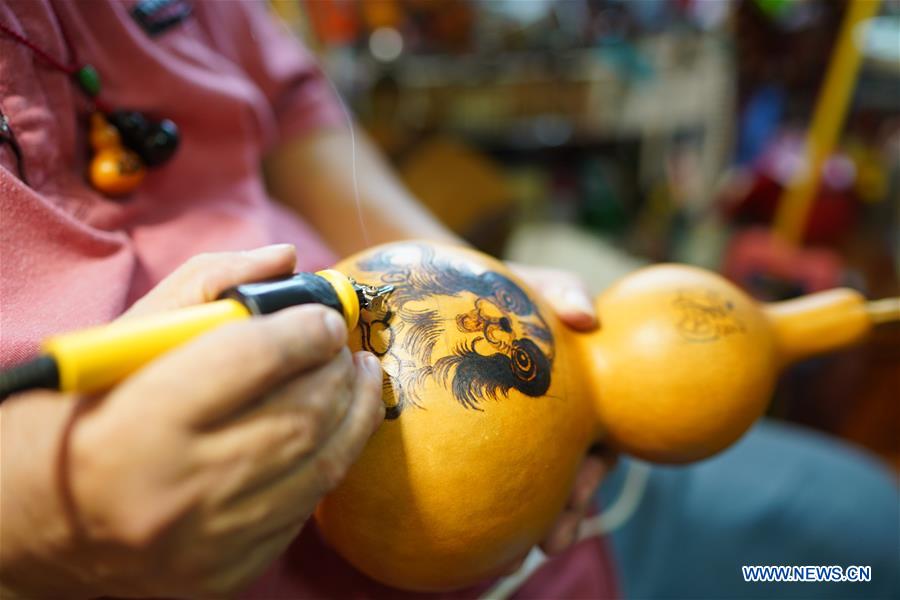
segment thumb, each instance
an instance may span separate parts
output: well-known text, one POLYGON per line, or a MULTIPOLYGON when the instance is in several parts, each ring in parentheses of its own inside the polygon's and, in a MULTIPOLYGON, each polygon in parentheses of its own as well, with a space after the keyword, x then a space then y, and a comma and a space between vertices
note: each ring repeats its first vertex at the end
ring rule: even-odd
POLYGON ((597 317, 590 298, 586 290, 578 284, 569 286, 550 286, 541 290, 542 295, 551 306, 559 318, 567 325, 577 330, 589 330, 597 326, 597 317))
POLYGON ((206 253, 193 256, 164 279, 119 318, 124 319, 180 308, 214 300, 225 290, 236 285, 292 273, 296 262, 296 250, 292 244, 278 244, 241 252, 206 253))

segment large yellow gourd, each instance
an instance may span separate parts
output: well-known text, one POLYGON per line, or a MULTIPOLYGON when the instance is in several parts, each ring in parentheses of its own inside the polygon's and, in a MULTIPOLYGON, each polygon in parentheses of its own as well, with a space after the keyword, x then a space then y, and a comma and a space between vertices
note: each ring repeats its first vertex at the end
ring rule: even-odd
POLYGON ((336 268, 362 282, 395 285, 385 305, 362 316, 361 327, 351 334, 351 348, 371 350, 380 356, 385 373, 384 396, 389 415, 343 483, 320 504, 315 517, 324 536, 349 562, 375 579, 396 587, 418 590, 442 590, 469 585, 489 577, 541 539, 566 502, 576 469, 588 446, 599 439, 636 456, 659 462, 686 462, 710 456, 736 441, 765 410, 779 369, 788 361, 853 342, 871 327, 862 296, 850 290, 838 290, 763 308, 723 278, 701 269, 675 265, 656 265, 626 277, 595 300, 602 326, 595 333, 576 333, 561 325, 550 309, 499 262, 469 250, 419 243, 399 243, 371 249, 339 263, 336 268))

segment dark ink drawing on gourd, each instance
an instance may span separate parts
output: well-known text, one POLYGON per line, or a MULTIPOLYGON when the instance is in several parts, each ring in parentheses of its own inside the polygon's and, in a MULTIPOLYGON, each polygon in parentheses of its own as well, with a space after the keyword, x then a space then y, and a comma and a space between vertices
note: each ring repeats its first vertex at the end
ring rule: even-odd
POLYGON ((692 289, 682 289, 677 291, 672 303, 677 315, 676 328, 686 341, 695 342, 712 342, 733 334, 744 333, 746 329, 743 323, 734 312, 735 306, 733 302, 724 298, 714 290, 692 289))
POLYGON ((478 405, 487 399, 498 400, 514 389, 528 396, 539 397, 545 395, 549 387, 554 350, 553 336, 547 323, 521 288, 505 276, 493 271, 478 272, 472 263, 458 256, 437 256, 433 248, 418 244, 403 244, 380 252, 357 263, 361 270, 380 274, 381 282, 395 287, 381 314, 365 313, 361 318, 362 347, 381 357, 386 376, 384 392, 389 405, 387 418, 396 418, 408 406, 422 407, 421 388, 431 378, 448 387, 456 401, 466 409, 481 410, 478 405), (461 314, 441 316, 441 297, 471 298, 471 309, 461 314), (436 355, 436 347, 442 335, 451 327, 463 334, 461 342, 446 355, 436 355))

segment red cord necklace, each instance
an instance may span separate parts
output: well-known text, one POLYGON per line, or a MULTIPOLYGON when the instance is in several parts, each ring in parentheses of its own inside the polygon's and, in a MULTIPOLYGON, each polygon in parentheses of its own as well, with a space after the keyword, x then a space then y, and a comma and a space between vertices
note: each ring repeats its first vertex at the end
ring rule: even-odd
POLYGON ((153 167, 164 163, 174 154, 179 142, 179 132, 174 123, 167 119, 155 121, 136 111, 113 111, 100 100, 101 79, 96 69, 90 64, 80 64, 73 46, 61 26, 63 39, 73 60, 71 64, 65 64, 1 21, 0 30, 13 40, 27 48, 49 66, 70 76, 92 103, 94 108, 90 121, 90 142, 94 152, 89 164, 88 178, 94 188, 109 196, 122 196, 128 194, 138 187, 145 175, 145 166, 153 167))

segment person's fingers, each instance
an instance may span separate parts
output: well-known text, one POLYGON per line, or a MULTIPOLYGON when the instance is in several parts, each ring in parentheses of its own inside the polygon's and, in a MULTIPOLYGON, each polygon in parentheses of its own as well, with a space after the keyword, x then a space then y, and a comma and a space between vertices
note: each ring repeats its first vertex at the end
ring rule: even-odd
POLYGON ((227 422, 211 434, 213 444, 226 439, 236 447, 259 449, 261 459, 269 452, 310 452, 318 448, 343 420, 351 402, 356 374, 354 360, 349 350, 345 347, 330 361, 321 367, 306 371, 267 394, 265 400, 247 412, 241 414, 239 419, 227 422), (285 448, 287 443, 294 443, 297 447, 285 448))
POLYGON ((605 460, 599 457, 588 455, 583 461, 577 472, 570 499, 569 508, 584 515, 596 490, 608 472, 608 466, 605 460))
POLYGON ((371 436, 384 420, 385 408, 382 398, 382 370, 380 362, 375 356, 369 353, 360 353, 358 360, 358 368, 354 391, 354 401, 342 423, 327 442, 317 458, 316 468, 329 491, 335 487, 342 480, 347 469, 356 459, 371 436))
POLYGON ((226 289, 244 283, 261 280, 291 273, 296 263, 296 248, 290 244, 278 244, 243 252, 206 253, 194 256, 165 278, 158 285, 123 314, 120 320, 193 305, 214 300, 226 289))
POLYGON ((595 491, 611 468, 610 454, 604 450, 602 455, 590 453, 584 458, 577 472, 567 507, 559 516, 545 538, 540 545, 543 550, 549 554, 557 554, 563 551, 576 541, 579 524, 586 514, 595 491))
POLYGON ((539 545, 542 550, 548 555, 553 555, 561 553, 571 546, 576 541, 579 525, 582 517, 581 513, 574 511, 565 511, 559 516, 548 534, 545 538, 539 545))
POLYGON ((156 409, 180 414, 179 420, 193 427, 211 427, 219 420, 259 402, 263 394, 296 373, 315 368, 331 360, 346 344, 347 333, 343 318, 335 310, 319 305, 305 305, 286 309, 274 314, 227 325, 197 338, 150 363, 120 385, 108 399, 123 398, 150 399, 158 405, 156 409))
POLYGON ((590 295, 581 279, 574 274, 563 270, 536 267, 514 263, 507 263, 511 270, 522 279, 536 292, 547 301, 560 319, 568 326, 578 330, 589 330, 597 326, 598 322, 596 313, 590 295))
POLYGON ((320 368, 305 372, 268 395, 265 402, 204 436, 198 451, 204 463, 224 466, 228 474, 215 495, 225 502, 240 502, 244 497, 255 494, 261 489, 269 486, 296 468, 298 461, 314 453, 342 422, 353 399, 356 365, 346 347, 335 359, 320 368))
POLYGON ((241 544, 225 563, 217 562, 211 573, 203 582, 203 589, 189 594, 193 596, 230 598, 264 572, 274 559, 280 556, 301 531, 305 518, 288 526, 268 531, 251 543, 241 544))
POLYGON ((319 451, 297 465, 295 469, 272 481, 268 487, 256 490, 254 494, 242 495, 230 503, 229 510, 237 514, 257 512, 256 518, 273 523, 289 523, 314 507, 318 500, 339 484, 369 438, 383 420, 385 410, 381 397, 381 369, 379 361, 370 353, 358 353, 354 358, 357 369, 352 403, 343 420, 326 441, 319 451))

